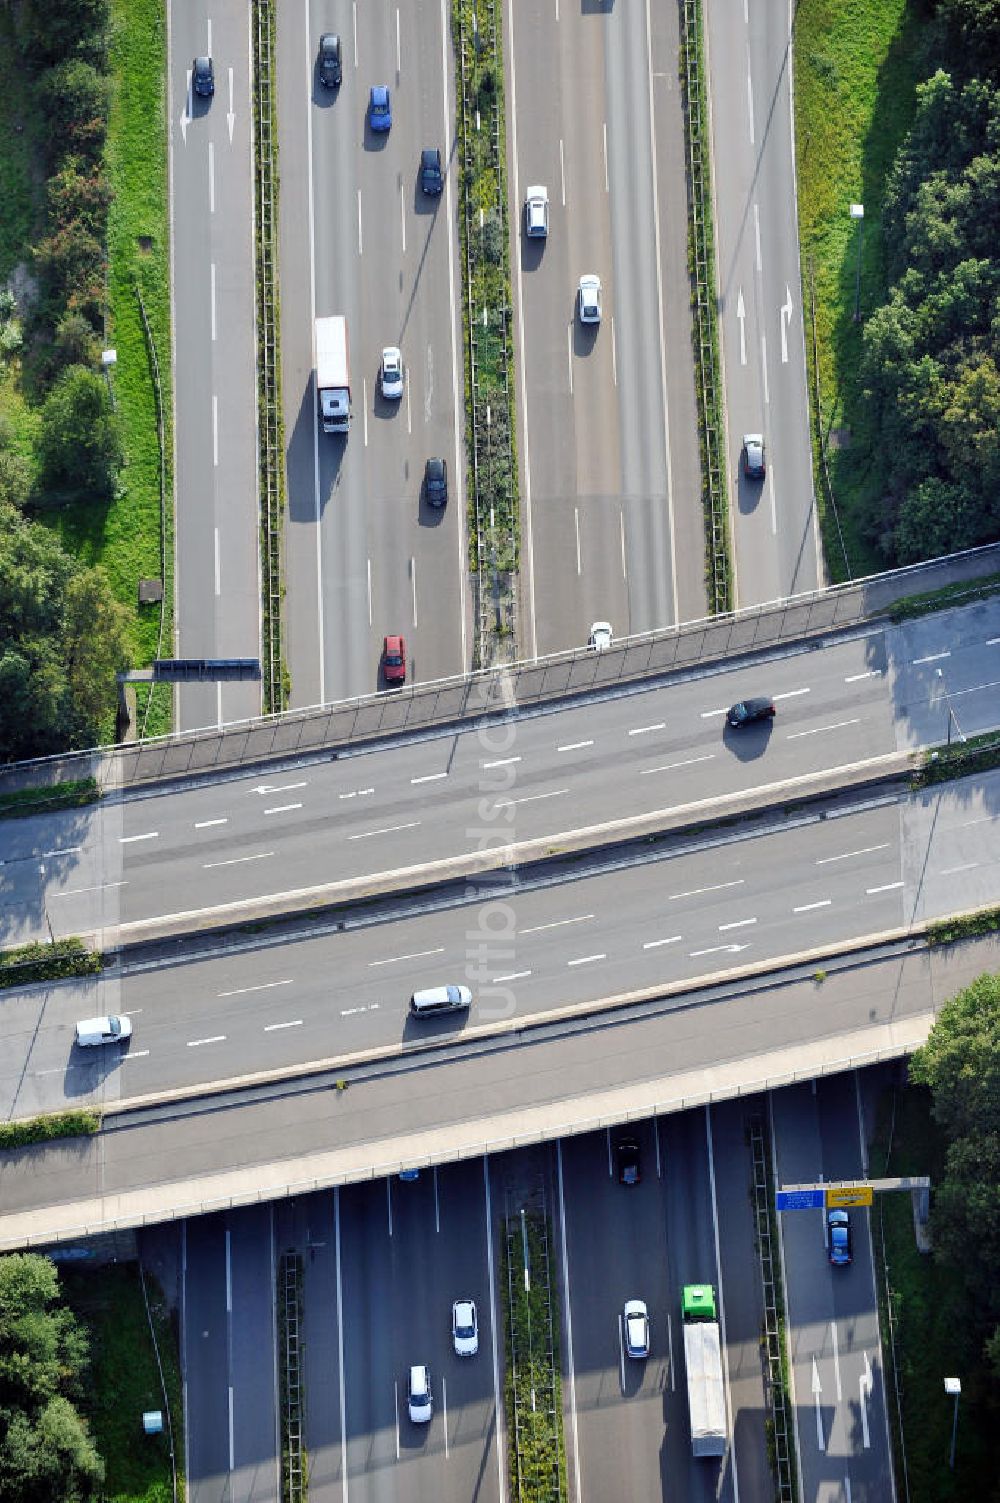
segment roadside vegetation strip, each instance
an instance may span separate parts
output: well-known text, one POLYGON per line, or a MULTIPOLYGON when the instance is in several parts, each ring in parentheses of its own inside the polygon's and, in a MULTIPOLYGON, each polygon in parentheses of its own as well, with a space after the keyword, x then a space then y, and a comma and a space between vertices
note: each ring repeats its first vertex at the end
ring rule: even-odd
POLYGON ((504 1325, 506 1353, 504 1391, 509 1450, 510 1495, 521 1503, 564 1503, 568 1496, 562 1420, 562 1404, 559 1362, 559 1325, 550 1223, 545 1215, 534 1209, 505 1217, 501 1269, 501 1286, 506 1304, 504 1325))
POLYGON ((146 1275, 149 1306, 144 1299, 140 1267, 133 1261, 93 1266, 60 1265, 60 1281, 70 1306, 89 1331, 92 1373, 82 1405, 107 1471, 101 1498, 129 1503, 182 1503, 185 1495, 184 1464, 183 1405, 177 1320, 156 1282, 146 1275), (164 1411, 164 1430, 159 1434, 142 1434, 141 1421, 143 1412, 164 1411))
POLYGON ((453 0, 453 40, 458 56, 457 76, 461 212, 460 227, 464 287, 463 310, 470 564, 477 577, 477 629, 475 663, 487 667, 496 660, 501 640, 512 646, 514 626, 513 579, 519 565, 519 492, 515 437, 506 146, 500 13, 497 0, 453 0))
POLYGON ((976 579, 957 581, 938 590, 903 597, 893 603, 886 613, 895 624, 958 606, 964 605, 976 600, 990 598, 1000 593, 1000 574, 992 574, 976 579))
POLYGON ((10 1150, 66 1138, 93 1135, 99 1130, 101 1123, 101 1112, 91 1109, 80 1109, 59 1113, 46 1114, 34 1118, 0 1123, 0 1150, 10 1150))
MULTIPOLYGON (((106 159, 113 193, 108 219, 107 344, 116 350, 117 360, 108 378, 121 424, 125 461, 114 503, 105 515, 100 508, 79 506, 70 527, 83 556, 102 563, 118 599, 131 612, 130 643, 135 664, 148 665, 171 639, 173 624, 173 471, 171 333, 167 165, 166 24, 162 0, 111 0, 111 49, 112 93, 106 159), (138 604, 139 579, 159 580, 163 600, 138 604)), ((172 729, 172 692, 169 685, 153 686, 140 709, 142 735, 160 735, 172 729)))
POLYGON ((926 931, 927 943, 929 947, 938 947, 958 942, 964 939, 986 935, 1000 931, 1000 906, 992 906, 969 913, 929 924, 926 931))
POLYGON ((282 535, 285 498, 284 438, 281 402, 279 287, 278 280, 278 139, 275 112, 275 8, 271 0, 254 0, 253 9, 256 86, 253 91, 255 158, 255 242, 259 450, 258 459, 260 502, 259 530, 261 566, 263 713, 278 713, 286 708, 290 686, 283 656, 282 610, 283 606, 282 535))
POLYGON ((6 819, 51 812, 63 809, 81 807, 101 800, 102 792, 95 778, 90 777, 47 786, 32 787, 0 793, 0 819, 6 819))
POLYGON ((45 981, 77 976, 99 974, 103 965, 101 954, 86 947, 79 938, 69 937, 47 944, 38 942, 0 951, 0 988, 14 988, 45 981))
POLYGON ((912 786, 917 789, 968 776, 987 772, 1000 766, 1000 734, 995 730, 941 746, 925 755, 922 765, 915 770, 912 776, 912 786))
MULTIPOLYGON (((878 1195, 871 1215, 879 1310, 886 1367, 887 1405, 899 1498, 914 1503, 958 1503, 989 1496, 996 1483, 995 1405, 990 1402, 997 1382, 983 1348, 979 1318, 983 1303, 972 1299, 959 1268, 918 1248, 915 1238, 911 1195, 891 1193, 878 1195), (948 1374, 962 1375, 955 1472, 948 1467, 954 1404, 943 1392, 942 1379, 948 1374)), ((930 1175, 933 1198, 941 1188, 946 1174, 948 1144, 932 1113, 930 1093, 913 1084, 886 1092, 880 1102, 870 1161, 873 1176, 930 1175)))
POLYGON ((731 534, 729 510, 729 487, 718 327, 718 282, 715 256, 710 131, 701 0, 684 0, 682 11, 682 80, 686 90, 685 117, 689 174, 689 268, 695 312, 693 339, 706 543, 706 569, 709 610, 716 615, 733 609, 731 534))

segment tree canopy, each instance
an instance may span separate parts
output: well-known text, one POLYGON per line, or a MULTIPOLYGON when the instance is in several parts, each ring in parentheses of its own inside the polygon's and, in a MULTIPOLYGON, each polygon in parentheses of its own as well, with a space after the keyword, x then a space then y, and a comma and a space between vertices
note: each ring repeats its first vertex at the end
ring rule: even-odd
POLYGON ((889 295, 865 325, 862 379, 880 435, 877 457, 888 525, 889 553, 894 562, 904 563, 995 540, 1000 534, 1000 263, 995 251, 1000 237, 1000 90, 984 77, 960 83, 941 69, 919 87, 915 120, 887 183, 883 220, 889 295))
POLYGON ((0 1259, 0 1496, 8 1503, 87 1503, 99 1497, 105 1469, 85 1423, 72 1402, 82 1395, 88 1359, 87 1337, 70 1311, 61 1304, 58 1277, 53 1263, 37 1254, 13 1254, 0 1259))
POLYGON ((910 1079, 931 1088, 934 1114, 948 1140, 943 1181, 933 1189, 932 1219, 936 1252, 958 1272, 976 1301, 969 1318, 981 1322, 988 1353, 1000 1358, 1000 976, 985 974, 944 1005, 935 1021, 926 1044, 914 1054, 910 1066, 910 1079))

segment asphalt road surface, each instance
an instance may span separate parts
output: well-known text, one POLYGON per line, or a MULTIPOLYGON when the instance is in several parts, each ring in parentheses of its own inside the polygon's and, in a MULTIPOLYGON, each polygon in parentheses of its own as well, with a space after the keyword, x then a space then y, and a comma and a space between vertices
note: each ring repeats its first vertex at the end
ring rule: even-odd
MULTIPOLYGON (((237 0, 219 0, 208 20, 201 7, 171 6, 168 91, 171 194, 171 274, 174 327, 174 441, 176 530, 175 641, 164 645, 164 658, 260 657, 256 371, 250 41, 246 7, 237 0), (216 91, 211 99, 194 97, 191 86, 192 59, 206 53, 214 58, 216 91)), ((260 714, 260 683, 188 685, 177 690, 177 726, 188 730, 260 714)))
MULTIPOLYGON (((791 1378, 803 1503, 882 1503, 894 1493, 869 1212, 852 1209, 853 1261, 847 1268, 829 1266, 823 1211, 785 1212, 781 1220, 791 1378)), ((777 1185, 863 1178, 867 1168, 856 1075, 846 1073, 774 1094, 772 1103, 777 1185)))
POLYGON ((281 1209, 282 1243, 302 1256, 302 1339, 306 1443, 310 1503, 393 1499, 500 1500, 500 1458, 497 1424, 502 1333, 493 1326, 497 1297, 494 1256, 495 1216, 490 1167, 483 1159, 427 1171, 410 1184, 396 1178, 298 1198, 281 1209), (473 1298, 477 1306, 480 1346, 476 1357, 457 1357, 452 1346, 451 1305, 457 1298, 473 1298), (408 1368, 417 1362, 431 1367, 434 1413, 430 1426, 414 1425, 408 1418, 406 1388, 408 1368))
POLYGON ((584 644, 594 618, 609 619, 619 636, 705 615, 704 546, 691 347, 690 291, 686 262, 687 215, 676 11, 670 7, 538 5, 528 0, 507 0, 505 17, 512 246, 518 366, 525 624, 521 651, 533 656, 584 644), (550 218, 548 239, 529 239, 524 232, 524 191, 536 183, 548 188, 550 218), (603 317, 599 329, 580 324, 574 300, 583 273, 597 273, 603 284, 603 317))
POLYGON ((182 1356, 185 1392, 186 1468, 192 1503, 277 1503, 281 1495, 279 1475, 278 1350, 275 1317, 275 1267, 272 1206, 264 1205, 188 1221, 183 1231, 182 1356))
POLYGON ((284 608, 294 707, 338 700, 380 688, 380 652, 384 634, 402 633, 407 639, 410 680, 460 673, 469 666, 466 622, 463 463, 459 426, 461 371, 457 245, 458 193, 449 12, 445 1, 415 7, 382 1, 317 0, 308 6, 284 8, 278 33, 279 113, 282 174, 281 221, 283 394, 287 445, 286 590, 284 608), (317 422, 313 359, 314 318, 346 314, 349 333, 353 415, 350 436, 325 435, 317 422), (320 86, 316 68, 319 36, 329 30, 342 36, 343 80, 338 90, 320 86), (385 401, 376 382, 382 348, 400 347, 407 377, 402 401, 385 401), (448 461, 450 497, 443 513, 427 506, 422 494, 424 463, 433 454, 448 461), (441 147, 446 187, 439 199, 423 196, 418 183, 419 153, 423 146, 441 147), (369 90, 376 83, 390 86, 394 125, 387 136, 372 134, 367 117, 369 90))
POLYGON ((0 875, 0 930, 4 944, 98 930, 105 926, 283 894, 293 907, 296 893, 316 884, 419 867, 432 860, 459 856, 786 782, 790 778, 993 728, 996 723, 1000 606, 987 604, 870 632, 732 669, 681 677, 646 689, 609 689, 588 702, 499 724, 401 741, 374 752, 313 760, 233 777, 194 780, 169 789, 8 824, 0 875), (735 698, 763 691, 774 694, 778 713, 773 725, 732 732, 725 727, 725 709, 735 698))
POLYGON ((712 2, 705 10, 711 94, 716 255, 726 402, 730 500, 734 531, 737 603, 742 606, 783 598, 821 584, 823 569, 813 490, 798 233, 792 111, 791 8, 752 1, 740 8, 712 2), (767 447, 767 475, 763 481, 745 479, 740 463, 742 436, 762 432, 767 447))

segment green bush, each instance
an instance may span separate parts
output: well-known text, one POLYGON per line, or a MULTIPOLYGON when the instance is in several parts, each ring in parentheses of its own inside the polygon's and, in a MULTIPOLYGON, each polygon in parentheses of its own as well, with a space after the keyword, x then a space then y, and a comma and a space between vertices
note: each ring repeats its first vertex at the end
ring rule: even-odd
POLYGON ((9 1122, 0 1122, 0 1150, 9 1150, 67 1137, 94 1135, 98 1131, 101 1121, 100 1113, 94 1110, 79 1109, 60 1113, 48 1114, 31 1119, 9 1122))
POLYGON ((77 937, 69 937, 50 944, 32 943, 19 947, 0 951, 0 988, 20 987, 38 982, 101 973, 103 957, 97 952, 88 950, 77 937))

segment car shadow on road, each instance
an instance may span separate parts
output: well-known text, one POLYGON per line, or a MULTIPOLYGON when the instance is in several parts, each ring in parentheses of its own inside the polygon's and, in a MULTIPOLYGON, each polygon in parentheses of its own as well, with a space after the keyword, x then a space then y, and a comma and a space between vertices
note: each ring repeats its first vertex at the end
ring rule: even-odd
POLYGON ((767 719, 735 729, 726 722, 723 731, 723 741, 726 748, 737 760, 747 763, 757 760, 766 753, 773 731, 774 719, 767 719))
MULTIPOLYGON (((300 403, 286 443, 286 473, 289 520, 293 523, 314 523, 316 519, 314 455, 313 440, 316 402, 314 373, 310 372, 301 396, 300 403)), ((322 511, 339 486, 347 435, 324 434, 320 426, 319 442, 320 507, 322 511)))
POLYGON ((742 474, 742 466, 737 472, 737 486, 738 508, 741 515, 749 515, 757 509, 763 493, 764 481, 750 481, 742 474))
POLYGON ((522 272, 529 273, 537 270, 541 266, 548 237, 539 236, 531 237, 526 234, 522 228, 520 235, 520 255, 522 272))
POLYGON ((577 316, 574 307, 573 324, 573 353, 576 358, 586 358, 591 355, 596 344, 601 324, 583 324, 577 316))

